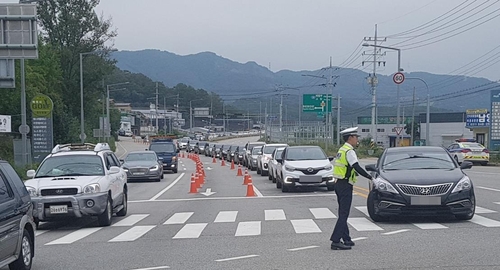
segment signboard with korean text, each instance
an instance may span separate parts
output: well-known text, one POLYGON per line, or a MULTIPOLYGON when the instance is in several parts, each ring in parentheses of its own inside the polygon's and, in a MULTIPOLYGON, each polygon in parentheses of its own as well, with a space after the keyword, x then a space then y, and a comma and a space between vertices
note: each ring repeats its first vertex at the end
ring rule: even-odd
POLYGON ((0 133, 8 133, 12 132, 11 129, 11 116, 9 115, 0 115, 0 133))
POLYGON ((489 127, 490 125, 490 114, 489 114, 487 109, 470 109, 466 110, 466 127, 489 127))
POLYGON ((495 151, 500 150, 500 90, 491 90, 490 97, 491 106, 490 111, 490 141, 489 146, 490 150, 494 150, 495 151))
POLYGON ((302 111, 305 112, 309 112, 322 113, 331 112, 332 110, 332 102, 331 95, 323 94, 303 94, 303 98, 302 111))
POLYGON ((32 111, 32 137, 33 159, 34 162, 37 163, 41 162, 53 149, 53 120, 52 118, 53 102, 47 95, 38 94, 31 100, 30 107, 32 111))

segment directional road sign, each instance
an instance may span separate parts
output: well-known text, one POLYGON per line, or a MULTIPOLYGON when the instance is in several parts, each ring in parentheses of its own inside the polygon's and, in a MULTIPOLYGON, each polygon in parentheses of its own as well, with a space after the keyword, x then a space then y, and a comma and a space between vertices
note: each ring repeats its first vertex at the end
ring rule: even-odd
POLYGON ((323 94, 304 94, 303 97, 303 102, 302 106, 303 108, 303 112, 317 112, 315 113, 331 112, 332 110, 332 105, 331 107, 332 102, 331 95, 323 94))

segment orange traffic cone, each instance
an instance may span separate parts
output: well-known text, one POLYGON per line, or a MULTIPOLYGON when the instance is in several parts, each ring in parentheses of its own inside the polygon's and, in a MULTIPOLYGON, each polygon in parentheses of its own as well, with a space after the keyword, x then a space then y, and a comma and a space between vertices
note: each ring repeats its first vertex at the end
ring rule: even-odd
POLYGON ((247 170, 245 170, 244 180, 243 185, 247 185, 250 181, 249 182, 250 176, 251 175, 249 175, 247 170))
POLYGON ((251 178, 250 181, 247 186, 247 192, 246 197, 252 197, 256 196, 255 191, 254 193, 253 183, 251 182, 251 178))
POLYGON ((212 163, 217 163, 216 160, 215 156, 213 156, 212 163))
POLYGON ((197 193, 197 186, 194 174, 192 174, 191 177, 190 192, 188 193, 197 193))
POLYGON ((242 172, 241 165, 238 165, 237 176, 243 176, 242 172))
POLYGON ((226 160, 222 159, 221 166, 225 166, 225 161, 226 160))
POLYGON ((198 188, 202 187, 200 186, 202 185, 200 179, 201 181, 201 178, 199 172, 197 172, 195 173, 195 177, 196 187, 198 188))
POLYGON ((230 169, 232 170, 236 169, 235 168, 234 160, 231 160, 231 165, 230 169))

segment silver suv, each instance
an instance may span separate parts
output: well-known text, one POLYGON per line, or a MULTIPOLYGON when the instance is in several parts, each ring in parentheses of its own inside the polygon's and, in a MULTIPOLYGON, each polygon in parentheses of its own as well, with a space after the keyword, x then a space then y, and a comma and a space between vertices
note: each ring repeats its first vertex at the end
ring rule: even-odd
POLYGON ((47 157, 42 162, 36 172, 32 170, 27 172, 28 177, 33 179, 24 182, 34 205, 34 217, 38 227, 38 222, 63 218, 74 217, 79 218, 83 216, 97 216, 99 226, 110 226, 113 212, 120 216, 125 216, 127 212, 127 174, 120 166, 120 162, 106 143, 87 144, 73 144, 57 145, 47 157))

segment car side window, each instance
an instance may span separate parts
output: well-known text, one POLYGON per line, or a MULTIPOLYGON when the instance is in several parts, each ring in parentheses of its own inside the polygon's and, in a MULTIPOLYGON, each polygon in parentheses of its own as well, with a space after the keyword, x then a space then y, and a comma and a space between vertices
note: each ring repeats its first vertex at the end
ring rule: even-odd
POLYGON ((117 166, 120 167, 120 163, 121 164, 119 160, 114 153, 111 153, 110 155, 112 158, 114 162, 114 164, 118 164, 117 165, 113 165, 113 166, 117 166))
POLYGON ((29 194, 27 191, 23 181, 21 179, 12 167, 7 165, 3 165, 5 166, 2 166, 4 171, 7 175, 12 181, 14 186, 11 188, 15 188, 21 196, 22 197, 29 196, 29 194))
POLYGON ((108 169, 112 166, 120 166, 116 164, 113 158, 110 154, 107 154, 106 157, 108 165, 108 169))
POLYGON ((13 195, 12 191, 9 186, 4 177, 0 173, 0 204, 7 202, 13 199, 13 195))

